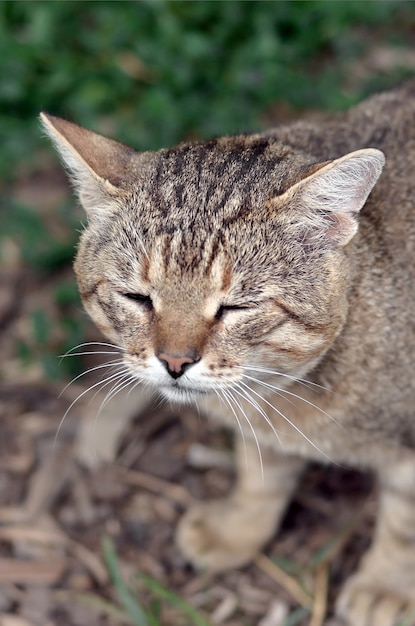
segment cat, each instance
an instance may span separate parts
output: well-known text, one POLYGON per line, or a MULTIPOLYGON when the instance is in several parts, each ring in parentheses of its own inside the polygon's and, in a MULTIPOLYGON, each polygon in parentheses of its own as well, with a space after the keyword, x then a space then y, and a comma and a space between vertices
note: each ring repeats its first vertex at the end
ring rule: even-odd
POLYGON ((326 120, 294 122, 263 133, 224 137, 202 142, 192 142, 156 152, 139 152, 61 119, 42 113, 43 124, 66 164, 88 217, 74 266, 84 306, 102 333, 119 347, 131 380, 143 382, 171 401, 197 403, 208 415, 234 428, 238 482, 228 499, 200 504, 185 513, 176 534, 182 551, 195 566, 216 572, 248 563, 275 533, 308 459, 374 470, 379 478, 380 502, 373 542, 355 574, 346 583, 336 604, 337 615, 351 626, 397 626, 405 618, 415 625, 415 295, 415 83, 414 79, 398 89, 372 97, 347 112, 326 120))

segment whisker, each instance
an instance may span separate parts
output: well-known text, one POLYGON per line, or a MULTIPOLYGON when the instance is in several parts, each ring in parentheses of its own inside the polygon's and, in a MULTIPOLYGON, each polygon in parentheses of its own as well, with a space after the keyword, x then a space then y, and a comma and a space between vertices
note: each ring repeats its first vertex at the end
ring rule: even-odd
POLYGON ((248 459, 246 443, 245 438, 245 434, 238 416, 235 411, 224 389, 214 389, 219 398, 221 402, 226 402, 230 408, 236 420, 241 436, 243 444, 244 450, 245 462, 247 468, 248 466, 248 459))
MULTIPOLYGON (((259 441, 254 428, 248 416, 243 408, 236 398, 233 396, 232 392, 233 390, 229 389, 225 392, 234 403, 241 412, 251 431, 253 436, 258 453, 261 471, 261 476, 264 481, 264 471, 262 455, 260 447, 259 441)), ((247 461, 247 455, 246 458, 247 461)))
POLYGON ((117 394, 130 385, 135 381, 134 377, 132 376, 130 372, 123 372, 123 376, 121 378, 118 382, 116 381, 106 395, 99 408, 94 418, 93 426, 94 440, 95 438, 96 432, 99 418, 104 408, 117 394))
MULTIPOLYGON (((126 376, 130 375, 132 377, 131 373, 128 367, 124 364, 122 368, 114 366, 111 369, 116 373, 126 376)), ((108 385, 110 383, 106 382, 105 381, 105 385, 103 385, 103 387, 108 385)), ((109 377, 101 379, 104 381, 108 380, 108 378, 109 377)), ((98 389, 98 394, 101 390, 102 389, 98 389)), ((112 374, 114 372, 109 372, 112 374)))
MULTIPOLYGON (((282 397, 284 393, 285 394, 297 399, 314 408, 327 417, 332 421, 338 426, 344 430, 345 430, 344 426, 333 417, 317 405, 305 398, 287 389, 282 389, 274 386, 269 383, 260 380, 253 377, 247 376, 245 373, 245 378, 249 379, 273 392, 282 397)), ((294 404, 291 400, 288 401, 294 404)))
POLYGON ((144 382, 143 379, 139 378, 137 380, 137 376, 134 374, 130 375, 132 376, 133 381, 135 381, 130 390, 128 391, 127 396, 131 396, 130 395, 138 385, 142 384, 144 382))
MULTIPOLYGON (((276 394, 282 397, 282 389, 255 377, 248 376, 247 374, 244 374, 244 379, 246 379, 252 381, 257 384, 262 386, 276 394)), ((290 403, 294 405, 294 401, 288 400, 290 403)))
POLYGON ((329 392, 333 392, 329 388, 309 380, 302 378, 297 377, 271 369, 252 365, 246 365, 242 366, 235 366, 236 368, 245 370, 250 371, 268 374, 287 378, 293 381, 293 382, 297 382, 306 386, 314 387, 329 392))
POLYGON ((62 395, 68 388, 71 385, 77 380, 82 377, 95 371, 100 369, 104 369, 108 367, 123 363, 123 359, 116 359, 90 368, 79 374, 75 377, 69 382, 67 384, 60 393, 59 396, 60 398, 62 395))
POLYGON ((162 407, 166 402, 166 400, 164 396, 163 396, 160 391, 157 395, 157 398, 155 398, 154 411, 155 411, 162 407))
POLYGON ((322 414, 327 417, 341 429, 345 430, 344 424, 342 424, 331 415, 325 411, 320 407, 305 398, 286 389, 280 390, 280 394, 286 394, 301 401, 310 406, 318 410, 322 414))
POLYGON ((278 431, 275 428, 271 421, 257 401, 249 396, 250 387, 242 382, 237 384, 239 392, 234 388, 237 393, 254 407, 260 414, 265 420, 271 429, 273 433, 276 437, 281 447, 283 447, 278 431), (240 389, 243 384, 244 389, 240 389))
MULTIPOLYGON (((121 370, 118 366, 124 362, 122 361, 117 365, 113 365, 108 373, 111 375, 113 373, 117 373, 121 374, 122 373, 126 375, 129 371, 128 367, 124 365, 124 366, 121 370)), ((109 384, 111 383, 107 382, 104 382, 109 379, 103 377, 107 374, 105 373, 101 375, 100 381, 103 383, 101 389, 99 386, 97 389, 89 402, 93 402, 95 398, 103 389, 105 387, 109 384)))
POLYGON ((110 384, 111 380, 114 380, 118 377, 125 375, 124 371, 123 373, 118 372, 111 375, 106 379, 97 382, 83 391, 74 399, 65 412, 59 423, 55 437, 53 446, 56 447, 58 437, 64 422, 68 414, 74 405, 86 394, 96 387, 101 385, 106 386, 104 385, 110 384))
POLYGON ((245 384, 248 388, 251 393, 255 394, 258 398, 266 404, 274 411, 278 414, 297 432, 315 449, 322 455, 327 458, 330 462, 335 463, 332 459, 311 440, 300 428, 285 415, 273 405, 265 398, 257 392, 247 385, 245 384))
POLYGON ((86 346, 92 346, 97 345, 95 346, 109 347, 113 348, 117 351, 125 352, 125 348, 122 347, 115 344, 113 344, 105 342, 97 342, 93 341, 95 342, 84 342, 70 348, 65 354, 69 354, 75 350, 86 346))
POLYGON ((124 376, 117 382, 113 386, 107 393, 104 399, 101 404, 100 409, 105 407, 112 399, 116 395, 125 388, 132 384, 134 380, 133 376, 128 372, 124 372, 124 376))
POLYGON ((125 349, 117 345, 105 342, 83 342, 67 350, 67 352, 62 355, 59 355, 60 361, 64 358, 74 355, 73 354, 78 356, 92 354, 106 354, 119 353, 125 352, 125 349), (75 350, 82 348, 89 347, 93 346, 97 346, 107 348, 113 348, 112 352, 101 352, 92 350, 91 352, 86 352, 76 353, 75 350))
POLYGON ((58 358, 62 359, 64 358, 68 358, 77 356, 98 355, 107 355, 116 354, 119 352, 115 350, 111 350, 113 351, 91 351, 77 352, 73 352, 70 354, 64 353, 66 354, 58 355, 57 359, 58 358))

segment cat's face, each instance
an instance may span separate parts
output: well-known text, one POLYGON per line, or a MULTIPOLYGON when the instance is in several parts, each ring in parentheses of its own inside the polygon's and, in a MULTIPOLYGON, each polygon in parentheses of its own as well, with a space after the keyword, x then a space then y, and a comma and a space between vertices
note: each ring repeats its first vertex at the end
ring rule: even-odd
POLYGON ((77 278, 87 311, 104 333, 125 350, 125 362, 133 375, 158 389, 170 399, 183 400, 197 394, 226 389, 250 381, 247 377, 267 379, 266 369, 281 373, 279 379, 271 378, 280 387, 303 375, 325 352, 341 328, 346 308, 342 279, 347 270, 347 259, 335 247, 322 253, 321 248, 304 243, 305 229, 293 225, 273 207, 269 207, 258 189, 256 194, 245 192, 236 164, 233 180, 229 182, 229 175, 216 176, 219 187, 211 200, 204 194, 213 172, 206 167, 196 180, 195 167, 202 157, 197 149, 183 161, 179 150, 174 156, 162 154, 148 169, 147 177, 109 218, 93 219, 83 236, 76 265, 77 278), (180 179, 189 181, 178 199, 179 178, 172 180, 173 163, 181 161, 180 179), (90 282, 97 288, 91 294, 90 282))
POLYGON ((272 371, 272 382, 282 388, 314 366, 331 345, 343 326, 347 312, 348 257, 344 249, 357 230, 355 217, 380 172, 384 157, 376 150, 360 151, 329 164, 316 165, 285 147, 259 138, 228 139, 140 156, 60 120, 58 144, 64 136, 64 156, 77 177, 82 201, 90 216, 89 225, 83 233, 75 266, 81 294, 86 308, 101 331, 122 349, 125 363, 132 375, 162 392, 169 399, 184 401, 214 391, 224 395, 230 388, 243 396, 255 379, 267 380, 272 371), (100 174, 96 154, 103 153, 100 174))
MULTIPOLYGON (((291 380, 285 376, 302 376, 319 358, 330 345, 343 323, 346 304, 341 292, 342 272, 335 259, 323 259, 316 266, 316 259, 299 258, 301 251, 293 242, 288 259, 283 246, 278 246, 278 233, 263 229, 252 220, 240 219, 230 227, 209 233, 196 243, 190 233, 179 230, 173 234, 161 234, 138 245, 134 241, 135 226, 123 224, 124 237, 91 256, 86 249, 97 246, 106 232, 105 226, 99 234, 85 233, 76 264, 77 275, 86 308, 105 335, 125 350, 125 362, 135 376, 156 387, 171 399, 184 399, 193 393, 201 393, 236 385, 247 375, 258 377, 257 367, 281 372, 280 387, 291 380), (96 287, 92 294, 84 286, 88 280, 87 271, 95 277, 96 287)), ((113 237, 113 224, 109 229, 109 240, 113 237)), ((262 371, 258 378, 267 378, 262 371)))

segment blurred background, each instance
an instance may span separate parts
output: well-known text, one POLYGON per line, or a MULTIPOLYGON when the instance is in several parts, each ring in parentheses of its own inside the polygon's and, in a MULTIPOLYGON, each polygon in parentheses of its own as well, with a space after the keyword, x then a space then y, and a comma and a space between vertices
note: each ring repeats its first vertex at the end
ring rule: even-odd
POLYGON ((42 134, 37 117, 42 109, 143 150, 158 149, 185 140, 259 130, 300 117, 344 110, 373 92, 391 88, 415 74, 415 3, 398 0, 216 1, 149 0, 129 1, 0 1, 0 351, 0 624, 7 626, 102 626, 223 625, 230 626, 320 626, 331 611, 337 590, 368 543, 375 510, 370 481, 355 474, 311 469, 281 533, 258 563, 210 582, 187 567, 174 546, 173 533, 177 519, 193 498, 221 497, 234 481, 229 462, 229 438, 183 410, 179 418, 160 408, 138 420, 123 441, 106 431, 100 405, 93 409, 84 403, 84 377, 57 399, 66 382, 91 366, 91 356, 60 359, 60 355, 85 341, 103 340, 82 311, 71 266, 84 216, 71 192, 55 152, 42 134), (123 586, 117 566, 131 578, 138 569, 148 577, 139 579, 139 601, 123 586), (107 466, 98 465, 101 444, 107 446, 112 445, 107 466), (83 426, 88 413, 94 424, 92 439, 83 426), (116 552, 107 542, 102 553, 101 537, 105 535, 116 544, 116 552))

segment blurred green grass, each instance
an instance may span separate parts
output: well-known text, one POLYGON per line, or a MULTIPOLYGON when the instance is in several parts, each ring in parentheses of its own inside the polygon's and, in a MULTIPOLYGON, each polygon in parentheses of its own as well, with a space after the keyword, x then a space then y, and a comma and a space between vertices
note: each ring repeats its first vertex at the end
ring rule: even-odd
MULTIPOLYGON (((398 0, 332 2, 323 0, 269 1, 144 0, 128 2, 86 1, 82 2, 16 1, 3 0, 0 4, 0 181, 0 210, 2 214, 0 249, 5 237, 14 237, 21 251, 21 259, 34 272, 46 277, 67 266, 72 255, 78 214, 71 218, 59 207, 68 238, 56 241, 47 223, 30 202, 22 205, 13 198, 16 187, 23 178, 35 175, 44 162, 53 163, 50 147, 42 137, 37 118, 40 110, 46 110, 123 141, 138 149, 155 149, 187 139, 263 129, 275 110, 344 109, 374 90, 394 85, 414 71, 404 61, 405 52, 412 49, 415 29, 415 3, 398 0), (366 60, 371 50, 387 46, 395 51, 395 60, 372 71, 366 60)), ((73 315, 80 305, 74 300, 73 315)))
POLYGON ((162 604, 168 604, 176 608, 185 620, 181 619, 177 622, 185 626, 211 626, 209 622, 200 613, 181 597, 152 578, 141 574, 135 575, 142 585, 151 595, 151 600, 146 607, 137 596, 134 583, 127 585, 122 575, 118 556, 113 541, 108 537, 104 537, 102 541, 104 556, 109 575, 120 604, 124 611, 124 620, 134 626, 162 626, 162 604))
POLYGON ((358 59, 378 38, 404 45, 415 19, 415 4, 397 0, 378 2, 365 1, 327 2, 323 0, 292 1, 180 1, 152 0, 137 2, 54 2, 24 1, 3 1, 0 5, 0 67, 1 87, 0 132, 7 140, 1 143, 3 174, 12 174, 11 164, 18 160, 35 159, 40 137, 36 117, 42 108, 97 129, 109 126, 117 137, 142 149, 155 149, 195 135, 204 137, 259 128, 264 110, 280 100, 298 108, 344 108, 364 95, 369 85, 363 83, 357 93, 342 89, 351 62, 358 59))

